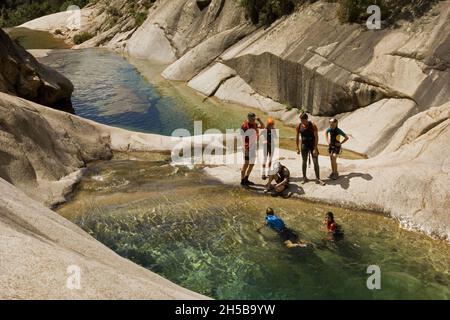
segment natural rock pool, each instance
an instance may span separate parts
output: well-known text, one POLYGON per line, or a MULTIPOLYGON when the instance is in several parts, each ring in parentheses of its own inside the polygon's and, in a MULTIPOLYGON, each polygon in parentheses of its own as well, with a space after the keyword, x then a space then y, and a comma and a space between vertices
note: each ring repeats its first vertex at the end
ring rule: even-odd
MULTIPOLYGON (((343 209, 291 199, 274 198, 223 185, 203 174, 200 168, 171 167, 167 154, 150 153, 126 155, 117 153, 112 161, 91 163, 85 176, 74 192, 70 201, 58 209, 59 213, 71 220, 119 254, 185 287, 214 298, 233 299, 345 299, 450 299, 450 250, 448 244, 400 228, 394 220, 380 215, 343 209), (261 234, 255 231, 263 222, 267 205, 273 207, 302 238, 315 243, 315 249, 286 249, 276 235, 265 228, 261 234), (325 212, 333 211, 346 233, 345 240, 334 243, 324 241, 325 234, 322 222, 325 212), (381 290, 369 290, 365 284, 369 276, 366 272, 368 265, 378 265, 381 269, 381 290)), ((77 115, 103 123, 137 131, 170 135, 175 128, 186 128, 192 131, 194 119, 203 122, 203 130, 214 128, 222 130, 239 127, 246 113, 252 109, 199 96, 183 84, 164 81, 158 74, 165 67, 131 59, 132 65, 122 57, 110 51, 101 49, 83 50, 57 50, 40 60, 65 74, 75 85, 73 104, 77 115)), ((36 41, 43 37, 48 48, 60 48, 63 44, 55 42, 46 35, 22 31, 16 34, 22 44, 31 48, 42 48, 36 41)), ((281 131, 281 146, 292 150, 294 131, 277 121, 277 126, 281 131)), ((360 158, 358 154, 344 152, 344 158, 360 158)))
POLYGON ((284 199, 258 195, 241 189, 224 186, 203 174, 200 168, 192 170, 182 167, 169 166, 170 156, 151 152, 150 154, 116 154, 112 161, 92 163, 70 202, 57 211, 78 225, 119 254, 187 288, 214 298, 229 299, 450 299, 450 247, 446 243, 433 240, 420 234, 401 229, 394 220, 380 215, 343 209, 291 199, 284 199), (263 224, 266 206, 272 206, 300 236, 316 245, 315 249, 286 249, 276 234, 264 228, 261 234, 255 230, 263 224), (345 231, 345 239, 335 243, 324 241, 325 233, 322 223, 324 214, 331 209, 345 231), (366 272, 369 265, 378 265, 381 269, 381 290, 369 290, 365 285, 369 276, 366 272))
MULTIPOLYGON (((183 83, 172 82, 164 80, 160 75, 165 66, 153 64, 147 61, 132 58, 128 61, 123 57, 109 50, 96 48, 79 50, 59 50, 51 52, 49 56, 38 60, 61 72, 73 82, 75 89, 72 100, 73 106, 77 115, 105 124, 140 132, 161 134, 170 136, 175 129, 182 128, 187 129, 194 135, 194 121, 201 121, 203 131, 210 129, 217 129, 225 133, 225 129, 239 129, 248 112, 256 112, 264 122, 269 117, 261 111, 231 103, 222 102, 212 98, 207 99, 188 87, 183 83)), ((278 120, 275 125, 280 131, 280 146, 287 149, 295 150, 295 129, 284 125, 278 120)), ((354 159, 363 157, 358 154, 344 149, 342 157, 354 159)), ((326 154, 325 147, 321 147, 322 154, 326 154)))
POLYGON ((23 47, 27 49, 59 49, 70 48, 70 45, 65 42, 63 38, 59 38, 50 32, 37 30, 33 30, 21 27, 14 28, 5 29, 5 30, 11 38, 23 47))

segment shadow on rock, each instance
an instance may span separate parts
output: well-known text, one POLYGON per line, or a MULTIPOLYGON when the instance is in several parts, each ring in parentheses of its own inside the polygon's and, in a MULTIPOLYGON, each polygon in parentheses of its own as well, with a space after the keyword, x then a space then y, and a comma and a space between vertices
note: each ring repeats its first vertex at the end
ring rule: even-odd
POLYGON ((339 185, 344 189, 348 189, 350 185, 350 180, 353 178, 362 178, 368 181, 370 181, 373 179, 372 175, 365 173, 349 173, 351 174, 342 175, 336 180, 328 179, 326 182, 327 185, 339 185))
POLYGON ((273 190, 266 192, 266 185, 264 184, 257 184, 245 187, 246 189, 258 192, 259 193, 270 195, 274 197, 290 198, 294 195, 298 195, 298 196, 306 194, 304 193, 306 192, 302 188, 295 184, 291 183, 287 189, 281 193, 279 193, 273 190))

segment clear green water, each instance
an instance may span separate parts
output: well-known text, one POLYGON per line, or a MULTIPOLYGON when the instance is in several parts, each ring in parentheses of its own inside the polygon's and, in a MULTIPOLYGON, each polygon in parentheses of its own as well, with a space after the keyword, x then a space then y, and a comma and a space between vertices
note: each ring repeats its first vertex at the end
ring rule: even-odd
MULTIPOLYGON (((121 255, 185 287, 215 298, 230 299, 432 299, 450 299, 449 250, 448 244, 432 240, 419 234, 400 229, 395 221, 383 216, 300 201, 261 196, 241 189, 226 187, 203 175, 199 169, 174 168, 168 165, 168 156, 160 154, 142 154, 138 155, 117 155, 113 161, 89 164, 88 173, 78 187, 71 201, 59 209, 60 213, 70 219, 121 255), (283 219, 305 239, 314 243, 317 248, 290 250, 284 247, 277 235, 266 229, 260 234, 255 231, 263 222, 266 206, 272 206, 283 219), (345 240, 335 243, 324 241, 325 232, 321 223, 324 213, 332 209, 346 233, 345 240), (366 286, 368 265, 378 265, 381 269, 381 290, 371 291, 366 286)), ((203 121, 203 129, 216 128, 222 130, 239 127, 246 113, 252 109, 201 97, 182 84, 164 81, 158 74, 165 66, 156 66, 143 61, 123 58, 107 50, 94 49, 90 50, 58 50, 42 60, 66 75, 75 85, 73 103, 77 114, 99 122, 138 131, 170 135, 173 130, 181 127, 192 130, 193 120, 203 121)), ((16 39, 27 48, 62 48, 50 34, 17 30, 16 39)), ((293 148, 293 129, 277 124, 281 131, 282 147, 293 148)), ((348 152, 347 157, 359 157, 348 152)))
POLYGON ((57 37, 51 33, 46 31, 33 30, 25 28, 10 28, 5 30, 11 38, 17 42, 26 49, 61 49, 70 48, 70 45, 65 42, 64 39, 57 37))
POLYGON ((202 174, 201 169, 174 168, 168 164, 168 156, 163 154, 118 155, 111 162, 100 162, 89 165, 88 172, 76 191, 72 200, 58 210, 60 214, 75 222, 92 235, 121 255, 183 286, 211 297, 225 299, 450 299, 450 245, 400 228, 396 222, 384 216, 305 202, 295 199, 282 199, 258 195, 242 189, 226 187, 202 174), (264 229, 261 234, 255 231, 263 223, 266 206, 271 206, 301 237, 316 244, 316 249, 287 249, 272 231, 264 229), (334 243, 324 241, 325 233, 322 223, 324 213, 331 209, 345 231, 345 240, 334 243), (369 291, 366 286, 366 270, 369 265, 378 265, 381 269, 381 290, 369 291))
MULTIPOLYGON (((75 87, 72 102, 76 114, 101 123, 140 132, 161 134, 170 136, 175 129, 184 128, 194 134, 194 121, 201 121, 203 131, 210 129, 217 129, 224 133, 227 129, 239 129, 249 111, 256 112, 264 122, 269 117, 258 110, 230 103, 221 102, 213 98, 206 99, 182 83, 166 81, 159 75, 165 66, 152 64, 146 61, 130 58, 126 59, 115 53, 104 49, 88 49, 84 50, 62 50, 54 51, 40 61, 54 68, 62 73, 72 81, 75 87)), ((295 149, 295 128, 284 126, 281 122, 277 122, 276 126, 280 131, 280 146, 287 149, 295 149)), ((345 150, 342 156, 346 158, 361 158, 361 155, 345 150)), ((322 154, 328 152, 323 149, 322 154)))

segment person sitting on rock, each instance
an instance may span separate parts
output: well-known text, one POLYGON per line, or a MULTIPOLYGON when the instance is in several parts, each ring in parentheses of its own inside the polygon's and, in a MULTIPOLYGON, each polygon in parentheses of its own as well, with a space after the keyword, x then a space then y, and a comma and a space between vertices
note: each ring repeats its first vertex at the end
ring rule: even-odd
POLYGON ((331 240, 331 241, 343 239, 344 234, 340 226, 335 222, 334 218, 334 214, 331 212, 327 212, 326 216, 325 217, 324 224, 326 225, 327 231, 328 236, 326 240, 331 240))
POLYGON ((302 155, 302 162, 303 184, 309 181, 306 175, 307 167, 308 155, 310 158, 312 154, 312 156, 316 178, 316 183, 324 186, 325 184, 320 178, 320 171, 318 159, 319 154, 318 145, 318 130, 317 126, 313 122, 308 120, 308 114, 304 111, 300 116, 300 123, 296 129, 296 139, 297 153, 302 155), (300 136, 301 138, 301 148, 300 145, 300 136))
POLYGON ((269 207, 266 209, 266 213, 265 224, 256 231, 260 232, 263 227, 268 227, 278 233, 286 247, 290 249, 299 247, 303 248, 308 247, 309 244, 304 241, 300 240, 297 234, 291 229, 287 228, 284 222, 280 217, 276 216, 273 209, 269 207))
POLYGON ((326 130, 325 134, 326 140, 329 146, 328 151, 330 156, 332 172, 329 178, 335 180, 337 179, 339 175, 338 171, 337 160, 338 155, 342 152, 341 145, 349 140, 349 138, 338 126, 338 120, 333 118, 334 119, 330 119, 330 127, 326 130), (339 137, 344 137, 344 139, 341 143, 339 137))
POLYGON ((290 172, 287 167, 283 166, 280 162, 275 162, 272 169, 269 172, 269 178, 268 182, 266 186, 265 192, 268 192, 273 189, 276 193, 280 195, 281 194, 289 187, 290 177, 290 172), (275 181, 276 185, 272 185, 273 181, 275 181))

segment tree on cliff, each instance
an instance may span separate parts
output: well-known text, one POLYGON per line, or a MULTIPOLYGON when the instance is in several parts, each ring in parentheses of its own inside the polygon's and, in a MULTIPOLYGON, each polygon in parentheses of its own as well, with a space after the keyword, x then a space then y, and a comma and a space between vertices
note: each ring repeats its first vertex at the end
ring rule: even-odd
POLYGON ((246 14, 253 24, 263 23, 265 25, 269 25, 277 19, 284 15, 288 14, 292 12, 295 6, 293 1, 289 0, 240 0, 240 5, 245 8, 246 14))
POLYGON ((345 23, 348 22, 365 22, 369 14, 367 12, 367 8, 372 5, 378 5, 381 10, 383 20, 389 22, 390 24, 394 24, 396 20, 404 19, 409 20, 414 19, 419 17, 429 10, 436 0, 338 0, 339 5, 337 10, 337 14, 341 22, 345 23))
POLYGON ((0 5, 0 26, 1 28, 17 26, 26 22, 42 16, 66 10, 69 5, 76 5, 82 7, 89 3, 89 0, 16 0, 4 0, 0 5))
MULTIPOLYGON (((367 8, 372 5, 378 5, 382 13, 382 19, 390 24, 395 24, 396 21, 402 19, 411 20, 419 17, 428 11, 437 0, 327 0, 327 2, 333 2, 337 3, 337 16, 342 23, 362 23, 366 21, 368 17, 367 8)), ((316 2, 316 0, 237 0, 241 6, 245 9, 246 15, 255 25, 260 24, 269 25, 276 20, 284 15, 289 14, 294 10, 296 4, 304 4, 316 2)))

